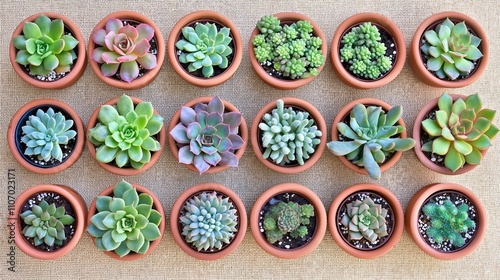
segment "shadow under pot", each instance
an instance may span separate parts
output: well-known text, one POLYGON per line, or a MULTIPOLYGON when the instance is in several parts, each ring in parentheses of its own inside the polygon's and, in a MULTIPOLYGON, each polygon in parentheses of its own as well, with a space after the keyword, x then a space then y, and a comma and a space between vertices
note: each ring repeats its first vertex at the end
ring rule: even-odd
POLYGON ((25 168, 33 172, 41 174, 52 174, 60 172, 71 166, 81 155, 85 141, 85 128, 83 122, 76 112, 68 105, 60 100, 52 99, 36 99, 24 105, 15 113, 10 122, 7 133, 7 138, 10 151, 16 160, 25 168))

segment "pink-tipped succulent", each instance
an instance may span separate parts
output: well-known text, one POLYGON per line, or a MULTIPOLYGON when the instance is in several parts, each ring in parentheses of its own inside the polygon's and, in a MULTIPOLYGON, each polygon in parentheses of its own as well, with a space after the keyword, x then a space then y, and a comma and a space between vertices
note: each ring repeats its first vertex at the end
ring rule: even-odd
POLYGON ((101 71, 104 76, 109 77, 114 76, 120 68, 120 77, 123 81, 130 82, 139 76, 140 67, 150 70, 157 66, 157 60, 155 55, 149 52, 151 47, 149 41, 154 37, 154 29, 149 25, 142 23, 134 27, 130 25, 123 25, 122 21, 115 19, 109 19, 106 24, 104 29, 100 29, 94 32, 92 36, 94 43, 100 46, 95 48, 92 53, 92 59, 101 65, 101 71))

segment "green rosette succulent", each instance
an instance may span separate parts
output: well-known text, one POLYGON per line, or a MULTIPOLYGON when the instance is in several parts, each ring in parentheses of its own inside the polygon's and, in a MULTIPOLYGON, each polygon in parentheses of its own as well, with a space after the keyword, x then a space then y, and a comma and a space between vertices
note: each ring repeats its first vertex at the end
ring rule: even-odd
POLYGON ((308 229, 307 227, 310 223, 310 218, 314 216, 314 207, 310 204, 299 205, 298 203, 289 201, 290 202, 280 202, 270 208, 269 212, 265 214, 263 224, 264 232, 268 241, 272 244, 283 238, 287 233, 293 238, 302 238, 308 234, 308 229))
POLYGON ((344 227, 348 229, 348 234, 349 240, 360 240, 363 238, 367 240, 373 244, 382 237, 388 236, 386 218, 388 211, 379 204, 375 203, 370 197, 366 197, 363 201, 357 200, 346 205, 346 211, 340 222, 344 227))

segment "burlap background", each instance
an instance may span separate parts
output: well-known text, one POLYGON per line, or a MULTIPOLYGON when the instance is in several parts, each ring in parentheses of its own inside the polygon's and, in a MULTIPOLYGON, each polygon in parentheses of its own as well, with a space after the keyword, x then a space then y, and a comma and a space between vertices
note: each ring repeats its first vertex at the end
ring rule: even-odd
MULTIPOLYGON (((318 78, 308 85, 294 91, 280 91, 263 84, 251 68, 246 44, 256 21, 264 15, 282 11, 294 11, 304 13, 316 21, 325 33, 329 46, 336 27, 347 17, 359 12, 372 11, 384 14, 393 20, 401 29, 408 45, 419 23, 435 12, 453 10, 468 14, 479 22, 489 36, 491 53, 488 67, 480 79, 469 87, 448 91, 466 95, 480 91, 486 106, 499 110, 498 87, 500 34, 497 29, 500 6, 497 0, 476 1, 388 1, 331 1, 327 0, 311 1, 119 1, 62 0, 56 1, 0 1, 1 63, 1 124, 0 137, 4 144, 0 147, 1 177, 0 279, 53 278, 65 279, 144 278, 290 278, 359 279, 418 278, 497 279, 500 275, 498 236, 500 228, 498 195, 498 154, 500 145, 497 139, 480 167, 465 175, 455 176, 439 175, 425 168, 411 151, 404 154, 398 164, 383 175, 378 183, 393 191, 405 209, 410 198, 420 187, 433 182, 455 182, 470 188, 481 198, 488 212, 488 228, 484 241, 473 254, 463 259, 450 262, 438 261, 424 254, 405 233, 397 246, 388 254, 376 260, 358 260, 343 252, 333 241, 328 231, 319 247, 308 256, 295 260, 281 260, 268 255, 254 242, 249 229, 240 247, 227 258, 213 262, 197 261, 179 250, 168 229, 159 247, 150 256, 138 261, 125 263, 111 259, 95 248, 89 236, 85 234, 72 252, 60 259, 53 261, 40 261, 28 257, 17 249, 16 273, 7 272, 6 206, 7 196, 7 168, 15 168, 17 176, 17 195, 34 184, 53 183, 69 185, 79 191, 88 204, 104 188, 123 178, 107 172, 96 164, 85 149, 81 158, 70 168, 58 175, 40 176, 26 171, 12 157, 5 142, 8 122, 17 109, 30 100, 43 97, 58 98, 70 104, 86 123, 90 115, 98 105, 125 92, 106 85, 97 78, 89 67, 79 81, 69 89, 52 91, 36 89, 23 82, 12 70, 8 57, 8 46, 13 30, 23 19, 37 12, 52 11, 64 14, 75 22, 87 40, 95 24, 111 12, 124 9, 136 10, 152 18, 162 31, 166 41, 172 27, 182 15, 201 9, 218 10, 233 20, 240 31, 244 42, 244 53, 242 62, 234 77, 223 85, 205 89, 189 85, 177 75, 166 60, 157 79, 148 87, 126 93, 147 100, 151 100, 168 124, 172 115, 181 105, 195 97, 218 95, 236 105, 249 123, 261 106, 276 98, 290 96, 306 99, 320 110, 328 125, 328 134, 333 119, 342 106, 354 99, 365 97, 379 98, 393 105, 400 104, 404 107, 403 116, 411 132, 414 119, 420 108, 432 98, 439 96, 444 90, 429 87, 417 80, 407 64, 392 83, 381 88, 365 91, 355 90, 340 82, 334 74, 329 60, 318 78)), ((249 212, 257 197, 266 189, 279 183, 290 181, 308 186, 318 194, 327 209, 338 192, 351 185, 372 180, 367 177, 355 174, 345 167, 327 150, 313 168, 299 175, 283 175, 271 171, 258 162, 249 146, 240 162, 240 166, 218 174, 200 176, 179 165, 169 150, 165 150, 155 166, 143 174, 125 179, 152 189, 159 196, 168 214, 175 199, 184 189, 201 182, 213 181, 230 187, 240 195, 249 212)))

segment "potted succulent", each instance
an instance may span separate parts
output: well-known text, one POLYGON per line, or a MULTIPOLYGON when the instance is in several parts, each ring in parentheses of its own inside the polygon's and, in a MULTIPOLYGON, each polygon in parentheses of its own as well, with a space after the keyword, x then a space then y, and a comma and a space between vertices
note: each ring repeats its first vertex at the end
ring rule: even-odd
POLYGON ((110 14, 100 21, 94 28, 89 39, 88 46, 88 51, 90 58, 90 64, 94 72, 102 81, 111 86, 123 89, 139 89, 151 83, 157 76, 163 63, 165 52, 165 48, 163 36, 161 32, 151 19, 141 14, 130 11, 118 11, 110 14))
POLYGON ((452 260, 461 258, 473 252, 483 240, 486 230, 487 221, 485 208, 477 196, 470 190, 460 185, 451 183, 438 183, 428 185, 419 190, 411 199, 406 210, 406 229, 415 243, 427 254, 433 257, 444 260, 452 260))
POLYGON ((80 156, 83 150, 85 139, 85 130, 83 122, 76 112, 68 105, 61 101, 54 99, 36 99, 24 105, 15 113, 10 122, 7 133, 7 138, 10 151, 16 160, 25 168, 33 172, 43 174, 52 174, 62 171, 72 165, 80 156))
POLYGON ((10 60, 15 72, 26 82, 36 87, 48 89, 61 89, 72 85, 80 78, 84 71, 87 63, 86 59, 85 44, 82 34, 76 25, 68 18, 60 14, 48 12, 33 15, 25 19, 22 23, 18 25, 13 34, 9 49, 9 54, 10 60))
POLYGON ((170 34, 167 44, 169 60, 172 66, 179 76, 190 83, 200 87, 209 87, 218 85, 224 82, 233 76, 240 64, 243 51, 243 47, 240 34, 238 30, 231 20, 218 12, 206 10, 202 10, 188 14, 180 19, 174 26, 170 34))
POLYGON ((276 257, 289 259, 302 257, 313 251, 319 244, 323 238, 326 230, 327 219, 325 208, 318 196, 312 191, 304 186, 293 183, 285 183, 271 187, 259 196, 252 208, 250 216, 250 226, 252 234, 258 245, 268 253, 276 257))
POLYGON ((67 186, 46 184, 33 186, 24 191, 16 198, 15 209, 17 220, 15 224, 15 243, 21 250, 30 256, 38 259, 51 260, 61 257, 70 252, 76 245, 85 229, 86 224, 87 208, 85 201, 76 191, 67 186))
POLYGON ((330 58, 336 74, 343 82, 353 87, 361 89, 368 89, 380 87, 387 84, 396 78, 402 69, 406 58, 406 47, 403 34, 396 24, 382 14, 374 13, 360 13, 352 16, 343 21, 335 32, 332 40, 330 58))
POLYGON ((367 174, 374 179, 380 179, 381 173, 386 171, 396 163, 401 156, 402 152, 411 149, 415 144, 415 140, 406 137, 406 127, 402 118, 401 119, 402 110, 401 106, 392 107, 388 104, 380 100, 369 98, 354 100, 344 107, 338 114, 333 122, 331 135, 332 141, 327 144, 328 149, 340 159, 342 163, 354 171, 363 174, 367 174))
POLYGON ((166 132, 163 123, 163 119, 153 108, 151 102, 147 102, 137 98, 123 95, 119 98, 114 98, 96 109, 89 119, 87 130, 88 137, 87 144, 92 157, 95 158, 99 165, 110 172, 121 175, 135 175, 143 172, 150 168, 158 159, 162 151, 166 136, 166 132))
POLYGON ((257 23, 250 37, 249 48, 250 59, 253 67, 256 72, 261 79, 268 84, 276 88, 286 90, 298 88, 312 81, 320 72, 323 68, 326 57, 327 51, 325 36, 317 24, 310 18, 302 14, 291 12, 286 12, 262 17, 257 23))
POLYGON ((416 140, 415 152, 420 161, 427 167, 439 173, 450 175, 462 174, 471 170, 478 165, 488 149, 492 144, 491 140, 495 137, 499 130, 492 122, 497 111, 482 107, 482 101, 477 93, 467 97, 458 95, 444 93, 441 97, 432 100, 424 106, 417 116, 414 125, 413 134, 416 140))
POLYGON ((169 127, 169 146, 175 157, 189 169, 201 173, 213 173, 223 171, 230 167, 236 167, 245 150, 248 139, 247 125, 241 114, 235 106, 226 101, 222 100, 217 96, 212 97, 207 97, 197 98, 187 103, 178 110, 172 118, 169 127))
POLYGON ((396 196, 391 192, 382 186, 368 183, 364 183, 351 186, 340 193, 333 201, 330 207, 328 215, 329 228, 332 236, 336 243, 347 253, 358 258, 370 259, 379 257, 389 252, 399 241, 402 235, 404 226, 404 214, 403 209, 396 196))
POLYGON ((326 143, 326 124, 320 112, 311 104, 301 99, 289 97, 285 97, 271 102, 262 108, 257 114, 253 120, 250 133, 253 151, 260 162, 275 171, 288 174, 301 172, 310 168, 318 161, 322 154, 326 143))
POLYGON ((234 251, 240 244, 244 238, 247 227, 247 215, 243 203, 236 193, 224 186, 213 183, 203 183, 191 187, 182 193, 177 199, 173 205, 170 217, 170 225, 172 234, 178 246, 186 253, 195 258, 202 260, 216 260, 225 257, 234 251))
POLYGON ((489 57, 489 46, 486 34, 478 23, 467 15, 451 11, 448 11, 434 14, 423 21, 416 30, 409 48, 409 63, 414 72, 422 82, 434 87, 455 88, 467 86, 477 80, 486 67, 489 57))
POLYGON ((89 210, 87 232, 93 237, 96 247, 107 255, 119 260, 137 260, 151 253, 159 243, 163 235, 165 228, 164 212, 163 207, 156 195, 146 188, 139 185, 131 184, 123 180, 113 186, 109 187, 103 191, 93 200, 89 210))

